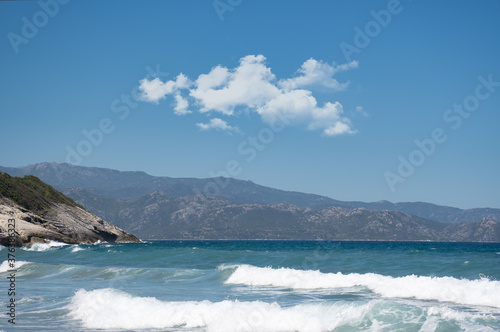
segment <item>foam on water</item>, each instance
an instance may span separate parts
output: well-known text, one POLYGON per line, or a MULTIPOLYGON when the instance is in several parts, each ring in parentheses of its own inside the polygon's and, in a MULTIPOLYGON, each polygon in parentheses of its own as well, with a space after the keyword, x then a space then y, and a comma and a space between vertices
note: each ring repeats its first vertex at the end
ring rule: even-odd
POLYGON ((84 248, 83 248, 77 245, 76 245, 71 249, 71 253, 72 252, 84 251, 86 249, 84 248))
POLYGON ((274 269, 270 267, 265 268, 248 265, 239 265, 235 266, 222 266, 218 269, 235 269, 225 282, 227 284, 239 284, 251 286, 271 286, 298 289, 313 289, 346 288, 358 286, 362 286, 384 297, 391 298, 413 298, 421 300, 432 300, 469 305, 490 306, 500 308, 500 281, 496 281, 485 278, 475 280, 459 279, 452 277, 433 277, 410 275, 402 277, 392 277, 372 273, 362 274, 323 273, 316 270, 299 270, 288 268, 274 269))
POLYGON ((13 269, 17 269, 26 264, 30 263, 31 262, 23 261, 17 261, 15 262, 15 266, 14 268, 10 267, 9 262, 6 260, 5 262, 4 260, 0 266, 0 273, 6 272, 13 269))
MULTIPOLYGON (((428 244, 386 244, 363 243, 331 244, 330 259, 320 260, 321 255, 311 251, 318 246, 313 243, 193 242, 181 243, 165 241, 148 244, 114 244, 54 246, 44 252, 16 250, 16 260, 32 262, 19 268, 16 274, 19 290, 20 330, 73 331, 77 332, 100 331, 170 331, 189 332, 232 331, 461 331, 500 331, 500 314, 498 286, 500 278, 500 268, 497 263, 500 246, 447 245, 435 244, 439 252, 427 250, 428 244), (309 264, 311 258, 316 258, 313 272, 309 264), (411 249, 423 249, 419 254, 411 253, 411 249), (426 277, 433 273, 439 273, 438 277, 426 277), (118 253, 108 253, 109 248, 118 253)), ((3 249, 0 267, 7 271, 7 249, 3 249)), ((9 272, 3 272, 0 276, 7 277, 9 272)))
POLYGON ((183 301, 177 302, 161 301, 155 298, 147 297, 135 297, 123 292, 108 288, 91 291, 80 290, 73 297, 69 307, 71 318, 81 320, 85 328, 116 329, 181 328, 190 328, 201 327, 208 331, 327 331, 343 325, 358 325, 372 309, 377 301, 360 304, 351 303, 309 304, 303 304, 290 307, 282 307, 276 303, 269 303, 258 301, 247 302, 231 301, 214 302, 206 301, 183 301))
POLYGON ((433 331, 444 323, 454 330, 462 328, 472 331, 494 331, 483 324, 490 322, 495 323, 495 318, 488 315, 458 311, 445 306, 431 306, 427 308, 413 305, 382 300, 319 302, 311 302, 290 306, 282 306, 277 303, 268 303, 260 301, 250 301, 244 302, 226 300, 221 302, 201 301, 162 301, 152 297, 137 297, 114 289, 108 288, 90 291, 80 290, 73 296, 68 307, 70 317, 80 321, 85 328, 92 329, 126 329, 124 330, 174 328, 178 330, 228 331, 302 331, 309 332, 330 331, 341 328, 369 331, 392 330, 410 330, 433 331))
POLYGON ((27 251, 46 251, 51 249, 55 247, 59 247, 68 245, 68 244, 60 242, 54 241, 50 241, 47 243, 36 243, 31 246, 22 248, 27 251))
POLYGON ((461 331, 475 332, 473 331, 482 332, 494 332, 498 330, 484 325, 484 323, 494 323, 496 321, 493 316, 485 314, 477 314, 454 310, 446 306, 444 307, 434 307, 428 308, 426 313, 427 315, 426 319, 420 330, 421 331, 437 331, 441 325, 442 326, 444 322, 456 322, 461 331), (476 324, 478 321, 482 321, 483 324, 476 324))

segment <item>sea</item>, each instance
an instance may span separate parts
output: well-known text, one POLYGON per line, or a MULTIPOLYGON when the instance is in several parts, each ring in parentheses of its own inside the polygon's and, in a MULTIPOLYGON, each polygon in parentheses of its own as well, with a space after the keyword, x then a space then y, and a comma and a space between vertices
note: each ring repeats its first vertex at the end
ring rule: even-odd
POLYGON ((0 298, 2 302, 0 331, 249 331, 500 331, 500 244, 408 242, 311 242, 289 241, 152 241, 141 243, 70 245, 54 242, 15 249, 15 267, 9 267, 7 247, 0 249, 0 298), (13 298, 15 305, 13 322, 10 304, 13 298), (10 287, 15 288, 15 295, 8 295, 10 287))

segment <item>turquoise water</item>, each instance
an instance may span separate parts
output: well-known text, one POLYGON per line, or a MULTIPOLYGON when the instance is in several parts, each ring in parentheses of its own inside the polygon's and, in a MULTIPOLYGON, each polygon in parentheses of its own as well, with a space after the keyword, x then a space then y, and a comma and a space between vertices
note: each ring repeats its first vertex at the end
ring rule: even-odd
MULTIPOLYGON (((500 331, 500 244, 393 243, 383 242, 302 242, 222 241, 208 242, 194 241, 180 242, 168 241, 133 244, 60 245, 55 243, 15 249, 18 266, 16 277, 16 330, 49 331, 297 331, 500 331)), ((8 268, 5 261, 0 267, 0 292, 4 309, 8 299, 8 268)), ((0 330, 14 330, 4 311, 0 318, 0 330)), ((0 255, 7 259, 7 248, 2 248, 0 255)))

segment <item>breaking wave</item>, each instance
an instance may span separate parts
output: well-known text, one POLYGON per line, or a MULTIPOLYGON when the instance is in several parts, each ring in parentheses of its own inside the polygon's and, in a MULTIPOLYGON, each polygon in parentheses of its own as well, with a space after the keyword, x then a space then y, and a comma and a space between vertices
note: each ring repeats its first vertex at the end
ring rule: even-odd
MULTIPOLYGON (((424 308, 378 300, 372 300, 361 302, 314 302, 285 307, 278 304, 259 301, 243 302, 226 300, 221 302, 201 301, 162 301, 152 297, 136 297, 118 290, 108 288, 90 291, 80 290, 73 296, 68 307, 72 319, 80 320, 83 326, 90 329, 122 329, 126 330, 175 328, 177 330, 190 330, 214 332, 237 331, 298 331, 311 332, 330 331, 344 327, 375 331, 383 329, 391 330, 396 327, 413 329, 417 326, 425 327, 425 330, 434 330, 443 320, 460 328, 474 328, 489 320, 495 320, 491 316, 457 311, 446 307, 436 307, 424 308)), ((482 331, 493 331, 493 329, 483 327, 482 331)))
POLYGON ((36 243, 31 246, 27 247, 23 247, 24 250, 29 251, 46 251, 51 249, 55 247, 58 247, 67 246, 68 244, 60 242, 54 241, 50 241, 46 243, 36 243))
POLYGON ((452 277, 434 277, 410 275, 402 277, 394 277, 371 273, 363 274, 353 273, 347 274, 339 273, 324 273, 312 270, 298 270, 290 268, 282 268, 276 269, 269 267, 257 267, 248 265, 219 266, 220 270, 234 269, 225 282, 227 284, 238 284, 250 286, 270 286, 297 289, 328 289, 337 288, 364 287, 375 293, 387 298, 412 298, 422 300, 433 300, 443 302, 451 302, 459 304, 485 306, 500 308, 500 281, 491 280, 487 278, 483 278, 475 280, 459 279, 452 277))
POLYGON ((16 265, 13 267, 12 268, 7 260, 4 260, 0 266, 0 273, 6 272, 10 270, 17 269, 26 264, 27 264, 31 262, 23 261, 16 261, 14 264, 16 265))

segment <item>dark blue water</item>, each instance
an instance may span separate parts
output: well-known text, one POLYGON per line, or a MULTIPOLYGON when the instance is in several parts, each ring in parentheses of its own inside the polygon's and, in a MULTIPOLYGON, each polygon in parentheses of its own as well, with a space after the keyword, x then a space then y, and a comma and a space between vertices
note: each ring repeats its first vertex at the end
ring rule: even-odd
MULTIPOLYGON (((64 246, 42 244, 29 248, 17 248, 16 257, 20 262, 16 277, 16 330, 115 331, 355 331, 500 331, 500 244, 403 243, 389 242, 326 242, 194 241, 178 242, 168 241, 136 244, 108 244, 64 246)), ((0 277, 4 281, 3 302, 8 301, 7 264, 0 266, 0 277)), ((5 314, 0 319, 0 329, 12 330, 5 314)), ((7 259, 7 248, 2 248, 0 255, 7 259)))

